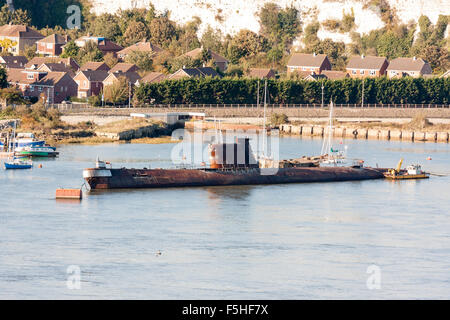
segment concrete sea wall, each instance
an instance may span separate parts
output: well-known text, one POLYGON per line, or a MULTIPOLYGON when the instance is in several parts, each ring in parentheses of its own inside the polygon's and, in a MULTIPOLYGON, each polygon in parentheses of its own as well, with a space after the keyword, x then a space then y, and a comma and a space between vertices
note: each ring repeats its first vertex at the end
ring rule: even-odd
MULTIPOLYGON (((449 142, 450 132, 419 131, 404 130, 398 129, 373 129, 339 126, 332 129, 332 137, 342 138, 371 139, 404 141, 429 142, 449 142)), ((281 132, 287 134, 306 136, 327 136, 329 133, 329 127, 306 125, 298 125, 284 124, 279 126, 281 132)))

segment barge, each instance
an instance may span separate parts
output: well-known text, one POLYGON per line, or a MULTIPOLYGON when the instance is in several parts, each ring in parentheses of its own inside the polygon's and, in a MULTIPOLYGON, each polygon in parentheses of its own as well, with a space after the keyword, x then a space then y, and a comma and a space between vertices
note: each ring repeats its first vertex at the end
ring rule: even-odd
POLYGON ((216 144, 210 145, 210 168, 184 169, 132 169, 107 167, 107 162, 97 160, 96 167, 85 169, 83 173, 83 177, 92 190, 100 189, 153 188, 211 186, 248 185, 269 184, 301 183, 384 179, 383 173, 386 169, 357 166, 344 167, 340 166, 330 167, 318 167, 313 163, 307 163, 303 161, 293 161, 290 166, 272 168, 265 165, 266 161, 256 161, 251 151, 248 138, 238 140, 233 144, 216 144))

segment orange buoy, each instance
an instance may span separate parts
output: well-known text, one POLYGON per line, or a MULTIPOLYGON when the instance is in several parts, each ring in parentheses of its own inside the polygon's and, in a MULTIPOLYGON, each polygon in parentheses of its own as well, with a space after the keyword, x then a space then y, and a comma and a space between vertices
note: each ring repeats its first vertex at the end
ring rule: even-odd
POLYGON ((82 199, 82 190, 80 189, 56 189, 56 199, 82 199))
POLYGON ((43 167, 42 164, 39 164, 38 168, 42 168, 43 167))
POLYGON ((432 160, 432 158, 431 157, 427 157, 427 160, 432 160))

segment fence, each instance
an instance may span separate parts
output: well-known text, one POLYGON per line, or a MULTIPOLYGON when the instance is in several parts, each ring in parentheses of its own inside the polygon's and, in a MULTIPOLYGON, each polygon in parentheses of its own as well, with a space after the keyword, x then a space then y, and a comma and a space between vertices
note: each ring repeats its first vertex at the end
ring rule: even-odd
MULTIPOLYGON (((173 109, 262 109, 264 105, 250 104, 156 104, 152 105, 148 105, 140 106, 137 108, 173 109)), ((450 109, 450 104, 363 104, 365 105, 357 104, 336 104, 334 108, 347 108, 374 109, 378 108, 409 109, 426 109, 430 108, 437 109, 450 109)), ((48 108, 57 108, 61 112, 97 110, 106 109, 120 109, 129 108, 128 105, 116 106, 94 107, 88 104, 55 104, 53 105, 49 105, 48 108)), ((313 104, 268 104, 267 109, 301 109, 305 108, 314 109, 325 108, 329 105, 313 104)))

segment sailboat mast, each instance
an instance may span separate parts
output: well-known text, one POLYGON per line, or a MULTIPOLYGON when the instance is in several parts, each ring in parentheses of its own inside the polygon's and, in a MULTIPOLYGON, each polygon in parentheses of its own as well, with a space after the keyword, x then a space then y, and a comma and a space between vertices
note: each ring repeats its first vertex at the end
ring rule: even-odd
POLYGON ((263 151, 265 154, 266 144, 266 114, 267 96, 267 79, 265 80, 264 97, 264 115, 263 132, 263 151))

